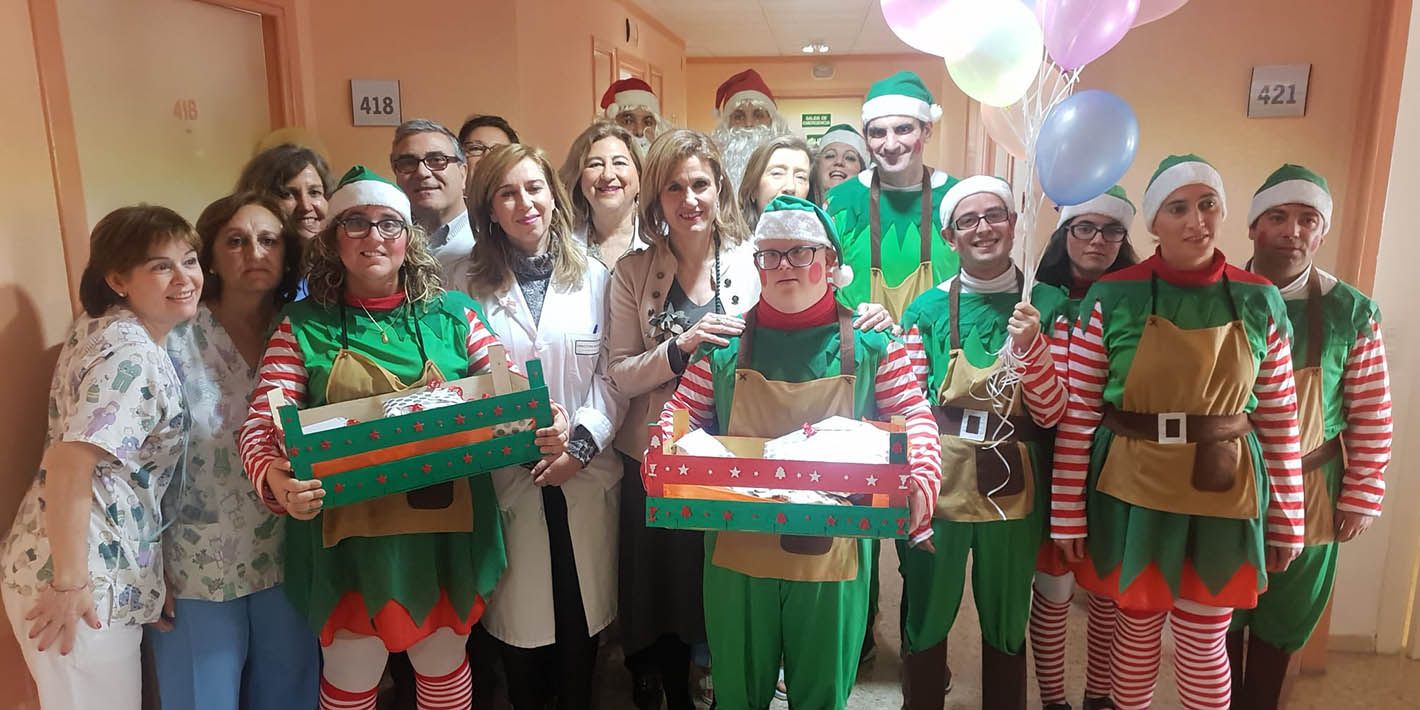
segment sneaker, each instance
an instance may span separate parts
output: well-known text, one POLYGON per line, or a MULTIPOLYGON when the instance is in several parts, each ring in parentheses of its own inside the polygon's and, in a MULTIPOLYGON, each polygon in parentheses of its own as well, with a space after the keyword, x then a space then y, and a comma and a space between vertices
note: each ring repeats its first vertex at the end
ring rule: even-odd
POLYGON ((696 706, 697 710, 709 710, 714 707, 715 700, 712 676, 709 669, 697 669, 703 671, 699 675, 696 685, 696 689, 694 702, 696 706))
POLYGON ((775 691, 775 698, 786 703, 788 699, 787 689, 785 681, 784 669, 781 667, 779 670, 778 678, 775 691))

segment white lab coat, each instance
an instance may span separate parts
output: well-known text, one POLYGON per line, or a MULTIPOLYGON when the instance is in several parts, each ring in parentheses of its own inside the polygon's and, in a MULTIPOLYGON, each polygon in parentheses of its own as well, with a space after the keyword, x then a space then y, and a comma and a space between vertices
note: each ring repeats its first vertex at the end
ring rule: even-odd
MULTIPOLYGON (((535 323, 520 287, 515 284, 498 298, 481 301, 490 327, 508 351, 509 359, 519 367, 528 360, 539 359, 551 397, 569 412, 571 427, 584 426, 592 435, 601 451, 589 464, 560 487, 567 500, 569 525, 589 633, 597 633, 609 625, 616 615, 619 486, 623 472, 612 446, 622 407, 614 400, 605 373, 603 340, 610 273, 598 260, 589 258, 583 282, 576 290, 562 291, 550 283, 539 323, 535 323)), ((556 642, 549 547, 541 493, 528 470, 520 466, 495 470, 492 475, 502 514, 508 564, 481 620, 490 633, 501 641, 521 648, 536 648, 556 642)), ((466 260, 447 269, 450 284, 466 285, 466 260)))

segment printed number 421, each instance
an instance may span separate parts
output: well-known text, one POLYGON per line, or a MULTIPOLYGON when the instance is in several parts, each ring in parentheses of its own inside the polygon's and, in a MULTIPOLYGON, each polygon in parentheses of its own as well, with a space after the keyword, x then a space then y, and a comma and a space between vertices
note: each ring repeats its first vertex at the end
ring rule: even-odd
POLYGON ((1271 85, 1263 85, 1257 97, 1259 103, 1276 105, 1285 104, 1296 104, 1296 84, 1273 84, 1271 85))

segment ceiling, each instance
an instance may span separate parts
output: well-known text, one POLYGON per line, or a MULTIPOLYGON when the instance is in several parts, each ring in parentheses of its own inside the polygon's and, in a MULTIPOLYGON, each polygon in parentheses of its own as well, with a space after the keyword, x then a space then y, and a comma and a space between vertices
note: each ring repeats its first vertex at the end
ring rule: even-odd
POLYGON ((800 56, 803 44, 821 41, 830 45, 829 55, 906 53, 914 51, 899 40, 886 25, 877 0, 632 0, 640 7, 682 38, 689 57, 800 56))

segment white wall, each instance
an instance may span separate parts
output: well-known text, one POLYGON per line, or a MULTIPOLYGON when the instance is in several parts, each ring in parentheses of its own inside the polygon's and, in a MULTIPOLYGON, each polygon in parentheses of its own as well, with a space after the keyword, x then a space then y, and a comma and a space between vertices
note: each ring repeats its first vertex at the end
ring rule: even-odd
MULTIPOLYGON (((1383 330, 1391 371, 1395 440, 1393 462, 1388 472, 1385 514, 1365 536, 1342 547, 1331 630, 1332 637, 1374 639, 1377 652, 1393 654, 1402 650, 1403 638, 1414 600, 1415 569, 1420 559, 1420 481, 1415 474, 1420 453, 1420 408, 1413 403, 1420 394, 1420 361, 1415 360, 1420 336, 1420 313, 1415 306, 1420 291, 1415 278, 1415 265, 1420 262, 1420 242, 1415 229, 1414 196, 1420 192, 1420 113, 1420 11, 1412 14, 1408 47, 1386 207, 1383 222, 1373 297, 1379 302, 1384 315, 1383 330)), ((1409 641, 1413 657, 1420 646, 1414 637, 1409 641)))

